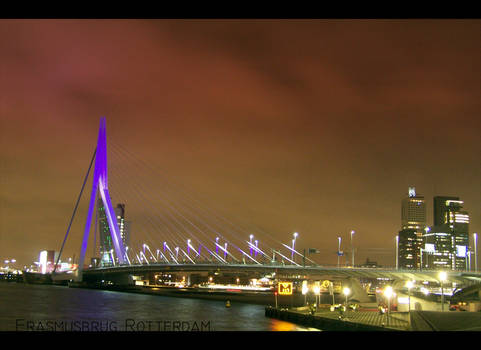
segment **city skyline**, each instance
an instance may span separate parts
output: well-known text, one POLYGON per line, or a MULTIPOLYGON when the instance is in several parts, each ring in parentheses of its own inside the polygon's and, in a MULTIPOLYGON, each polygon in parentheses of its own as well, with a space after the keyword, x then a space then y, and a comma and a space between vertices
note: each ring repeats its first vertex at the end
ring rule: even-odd
MULTIPOLYGON (((59 250, 95 144, 99 118, 106 115, 108 140, 123 146, 138 158, 167 173, 230 218, 247 220, 288 244, 294 232, 300 232, 296 247, 322 249, 314 260, 336 265, 337 237, 342 236, 343 250, 350 253, 349 239, 351 230, 355 230, 356 265, 369 259, 387 267, 395 264, 395 237, 400 228, 400 205, 411 186, 426 200, 426 223, 432 226, 434 196, 455 196, 464 200, 464 208, 470 215, 469 233, 481 233, 480 91, 481 55, 478 20, 42 20, 0 20, 0 46, 5 54, 2 58, 1 142, 0 257, 16 259, 22 266, 30 263, 41 250, 59 250)), ((84 194, 64 255, 79 254, 89 197, 84 194)), ((127 203, 129 220, 135 225, 135 209, 127 203)), ((113 195, 112 202, 125 203, 113 195)))

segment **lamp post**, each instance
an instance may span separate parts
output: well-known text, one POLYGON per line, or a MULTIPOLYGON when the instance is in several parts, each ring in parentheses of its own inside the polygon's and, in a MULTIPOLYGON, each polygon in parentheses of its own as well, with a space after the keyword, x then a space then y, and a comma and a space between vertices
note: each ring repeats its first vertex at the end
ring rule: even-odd
POLYGON ((348 287, 344 287, 343 289, 343 293, 345 296, 345 310, 347 314, 347 308, 348 296, 350 293, 350 289, 348 287))
POLYGON ((318 297, 320 294, 320 287, 318 283, 317 281, 313 289, 316 296, 316 309, 318 306, 318 297))
POLYGON ((352 267, 354 267, 354 256, 353 241, 353 236, 355 232, 353 229, 351 232, 350 238, 351 236, 351 249, 352 263, 352 267))
POLYGON ((400 236, 396 235, 396 262, 396 270, 398 270, 398 264, 399 256, 398 252, 399 246, 399 237, 400 236))
MULTIPOLYGON (((420 269, 422 272, 423 264, 423 252, 426 250, 422 248, 422 245, 420 248, 420 265, 421 263, 420 269)), ((428 226, 424 228, 425 232, 424 239, 424 243, 426 242, 427 236, 430 231, 430 227, 428 226)))
POLYGON ((475 272, 477 272, 477 233, 475 233, 473 234, 474 240, 474 250, 475 266, 475 272))
POLYGON ((307 281, 303 281, 302 286, 302 293, 305 297, 304 305, 308 304, 307 303, 307 296, 308 290, 307 281))
POLYGON ((411 281, 407 281, 406 286, 408 290, 408 303, 409 303, 408 308, 409 316, 410 314, 411 307, 410 296, 410 291, 413 286, 413 282, 411 281))
POLYGON ((341 246, 341 237, 338 237, 338 259, 337 266, 339 269, 340 265, 340 258, 341 250, 340 252, 341 246))
POLYGON ((391 286, 387 286, 384 291, 384 294, 388 301, 387 321, 389 324, 390 308, 390 300, 393 293, 393 290, 391 286))
POLYGON ((443 284, 446 280, 447 276, 446 272, 442 271, 439 274, 439 278, 441 285, 441 299, 442 313, 444 310, 444 295, 443 284))

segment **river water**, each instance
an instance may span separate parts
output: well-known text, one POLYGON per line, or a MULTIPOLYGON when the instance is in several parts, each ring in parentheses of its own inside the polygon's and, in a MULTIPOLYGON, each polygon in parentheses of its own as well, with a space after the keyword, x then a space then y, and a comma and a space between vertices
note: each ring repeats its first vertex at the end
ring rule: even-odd
POLYGON ((224 302, 220 301, 159 296, 74 288, 49 285, 34 285, 11 283, 0 283, 0 331, 94 331, 252 331, 299 331, 314 330, 283 321, 268 318, 264 316, 264 306, 233 302, 230 308, 226 308, 224 302))

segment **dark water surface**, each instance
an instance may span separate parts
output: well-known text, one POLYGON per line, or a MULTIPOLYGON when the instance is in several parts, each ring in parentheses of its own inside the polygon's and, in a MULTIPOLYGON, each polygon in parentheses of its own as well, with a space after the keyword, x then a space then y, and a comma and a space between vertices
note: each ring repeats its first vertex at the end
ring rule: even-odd
POLYGON ((48 285, 34 285, 11 283, 0 283, 0 331, 30 330, 83 331, 186 331, 198 330, 211 331, 297 331, 314 330, 283 321, 268 318, 264 316, 264 306, 233 302, 231 308, 226 308, 223 301, 217 301, 159 296, 74 288, 48 285))

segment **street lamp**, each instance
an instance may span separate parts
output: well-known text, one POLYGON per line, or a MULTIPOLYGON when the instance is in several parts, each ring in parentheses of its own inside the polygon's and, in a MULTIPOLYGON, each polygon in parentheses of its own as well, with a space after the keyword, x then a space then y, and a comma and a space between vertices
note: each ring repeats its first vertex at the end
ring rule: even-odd
POLYGON ((354 256, 353 241, 353 236, 355 232, 353 229, 351 232, 350 238, 351 236, 351 247, 352 263, 352 267, 354 267, 354 256))
POLYGON ((441 271, 439 274, 439 279, 441 283, 441 297, 442 311, 444 311, 444 297, 443 284, 446 280, 447 276, 447 273, 445 271, 441 271))
POLYGON ((399 256, 398 252, 399 248, 399 237, 400 236, 396 235, 396 270, 398 270, 398 264, 399 256))
POLYGON ((409 306, 408 305, 409 316, 410 314, 411 303, 410 300, 410 291, 413 286, 413 283, 410 279, 408 282, 407 280, 406 286, 408 290, 408 300, 409 306))
POLYGON ((316 283, 313 289, 314 293, 316 296, 316 309, 318 305, 318 296, 320 296, 320 285, 317 283, 316 283))
POLYGON ((387 320, 389 323, 390 309, 390 301, 391 297, 393 294, 393 290, 391 286, 387 286, 384 291, 384 294, 388 301, 388 305, 387 320))
POLYGON ((338 260, 337 265, 339 266, 337 266, 339 269, 340 265, 340 258, 341 250, 340 252, 341 246, 341 237, 338 237, 338 260))
MULTIPOLYGON (((422 272, 423 264, 423 252, 427 251, 421 247, 420 248, 420 269, 422 272)), ((430 227, 428 226, 426 227, 425 228, 424 243, 426 243, 426 237, 430 231, 430 227)))
POLYGON ((302 293, 305 297, 305 300, 304 305, 308 304, 307 303, 307 298, 308 288, 307 281, 303 281, 302 286, 302 293))
POLYGON ((345 296, 345 309, 347 313, 347 308, 348 296, 350 293, 351 292, 349 288, 348 287, 344 287, 343 289, 343 293, 345 296))
POLYGON ((475 233, 473 234, 474 240, 474 247, 475 263, 475 272, 477 272, 477 233, 475 233))

